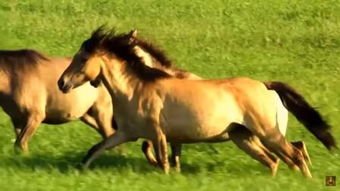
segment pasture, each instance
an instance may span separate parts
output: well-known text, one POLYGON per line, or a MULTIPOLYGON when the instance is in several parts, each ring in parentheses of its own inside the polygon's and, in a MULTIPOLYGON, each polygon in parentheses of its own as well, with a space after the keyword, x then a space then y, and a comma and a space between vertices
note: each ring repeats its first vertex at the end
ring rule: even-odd
MULTIPOLYGON (((121 32, 137 29, 140 36, 160 45, 179 68, 183 68, 206 78, 215 78, 245 76, 264 81, 282 81, 288 83, 304 95, 311 104, 316 107, 333 127, 333 134, 340 142, 340 91, 338 87, 340 83, 340 19, 340 3, 335 0, 292 1, 284 0, 247 1, 227 0, 197 1, 193 2, 176 0, 168 1, 142 0, 138 1, 78 0, 29 0, 23 1, 0 1, 0 49, 34 48, 49 55, 62 56, 72 56, 77 50, 82 42, 98 26, 106 23, 121 32)), ((0 111, 0 190, 236 190, 336 190, 340 187, 324 187, 325 176, 330 175, 340 176, 340 167, 339 152, 331 154, 290 114, 287 140, 302 140, 306 142, 313 165, 310 169, 314 178, 305 179, 300 173, 291 171, 282 161, 276 177, 271 177, 269 171, 262 165, 245 154, 230 142, 214 144, 198 144, 184 145, 182 156, 182 173, 171 172, 168 176, 147 163, 140 149, 141 141, 124 145, 118 150, 111 150, 94 162, 91 168, 83 172, 77 169, 77 165, 90 147, 101 139, 97 133, 79 121, 61 125, 42 125, 30 143, 30 155, 15 154, 13 150, 14 133, 9 117, 0 111)))

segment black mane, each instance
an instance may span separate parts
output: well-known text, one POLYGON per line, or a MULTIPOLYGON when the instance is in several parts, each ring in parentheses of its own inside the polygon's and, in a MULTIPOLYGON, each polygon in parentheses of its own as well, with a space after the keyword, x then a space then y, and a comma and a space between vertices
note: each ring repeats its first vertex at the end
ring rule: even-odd
POLYGON ((91 54, 92 53, 99 49, 103 50, 115 55, 120 58, 126 61, 126 63, 131 70, 137 75, 137 77, 144 81, 154 81, 158 79, 171 77, 170 75, 164 71, 149 67, 145 65, 140 57, 135 54, 134 47, 138 45, 137 42, 139 41, 131 40, 130 35, 126 34, 116 34, 114 30, 106 31, 101 27, 94 31, 91 37, 82 44, 82 48, 87 52, 91 54))

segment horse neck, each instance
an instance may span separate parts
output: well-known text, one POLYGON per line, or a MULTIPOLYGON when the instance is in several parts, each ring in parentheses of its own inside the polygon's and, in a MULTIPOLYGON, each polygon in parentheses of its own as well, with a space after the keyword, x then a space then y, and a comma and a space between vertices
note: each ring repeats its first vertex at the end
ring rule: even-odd
POLYGON ((141 81, 127 68, 126 64, 123 63, 124 61, 116 59, 111 59, 107 57, 103 57, 103 63, 101 66, 101 78, 105 86, 108 90, 110 94, 113 99, 115 98, 117 99, 122 97, 130 99, 137 88, 141 87, 141 81), (114 62, 122 62, 118 64, 114 62))

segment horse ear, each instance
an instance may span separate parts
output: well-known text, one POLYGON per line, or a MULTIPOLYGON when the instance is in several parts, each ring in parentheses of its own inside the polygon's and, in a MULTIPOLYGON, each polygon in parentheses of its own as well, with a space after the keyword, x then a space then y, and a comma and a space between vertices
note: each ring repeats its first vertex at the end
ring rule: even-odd
POLYGON ((100 80, 99 75, 95 80, 91 81, 90 82, 91 85, 96 88, 100 85, 101 81, 101 78, 100 80))
POLYGON ((128 35, 130 45, 131 44, 134 42, 135 38, 137 38, 137 30, 135 29, 133 30, 131 30, 128 35))
POLYGON ((136 38, 137 36, 137 31, 138 30, 135 29, 131 30, 129 34, 130 38, 136 38))

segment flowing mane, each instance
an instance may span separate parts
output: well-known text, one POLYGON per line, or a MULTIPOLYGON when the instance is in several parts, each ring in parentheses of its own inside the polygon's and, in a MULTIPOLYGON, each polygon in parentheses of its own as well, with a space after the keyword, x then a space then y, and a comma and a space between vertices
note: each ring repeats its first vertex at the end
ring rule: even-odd
POLYGON ((137 38, 134 39, 134 40, 136 44, 148 53, 157 60, 160 65, 166 68, 169 68, 173 66, 172 61, 168 58, 166 54, 162 49, 157 46, 153 44, 149 41, 143 39, 137 38))
POLYGON ((133 39, 139 48, 140 48, 152 57, 153 64, 155 64, 154 67, 165 71, 174 77, 181 79, 187 78, 189 77, 192 79, 199 79, 201 78, 197 76, 186 71, 182 69, 180 69, 174 66, 172 62, 167 56, 163 50, 157 46, 156 46, 149 41, 135 37, 134 39, 133 39))
POLYGON ((38 64, 40 60, 49 60, 47 57, 40 53, 34 50, 30 49, 23 49, 21 50, 0 50, 0 65, 3 69, 12 70, 21 70, 28 69, 34 67, 38 64))
MULTIPOLYGON (((167 73, 159 69, 149 67, 144 64, 142 58, 141 58, 135 54, 134 47, 139 45, 138 42, 141 44, 142 41, 136 40, 132 40, 128 34, 116 34, 114 30, 106 31, 101 27, 95 30, 89 39, 83 42, 82 47, 85 51, 91 54, 92 53, 99 49, 115 55, 116 56, 126 61, 127 66, 143 81, 154 81, 158 79, 172 77, 167 73)), ((157 49, 143 43, 144 46, 148 48, 155 55, 160 59, 165 60, 166 57, 157 49)), ((166 62, 164 66, 169 65, 169 62, 166 62)))

